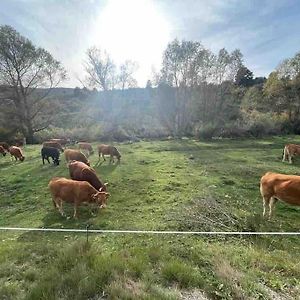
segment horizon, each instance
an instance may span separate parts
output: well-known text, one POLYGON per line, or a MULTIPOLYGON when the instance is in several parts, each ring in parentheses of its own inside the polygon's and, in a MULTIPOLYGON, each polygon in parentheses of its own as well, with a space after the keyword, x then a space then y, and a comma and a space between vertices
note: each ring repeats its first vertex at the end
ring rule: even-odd
POLYGON ((145 87, 147 80, 152 79, 153 72, 160 70, 163 52, 166 48, 168 43, 175 39, 199 41, 202 45, 215 53, 224 46, 229 52, 237 48, 242 52, 245 66, 251 70, 256 77, 267 77, 272 70, 283 60, 292 56, 300 50, 300 36, 290 28, 296 28, 300 23, 300 5, 296 0, 282 1, 244 1, 240 4, 237 0, 227 1, 180 1, 134 0, 120 1, 116 0, 82 1, 38 1, 6 0, 0 3, 0 25, 10 25, 36 45, 44 48, 52 54, 54 58, 60 61, 67 70, 69 80, 61 83, 58 87, 67 88, 83 87, 78 78, 82 80, 85 74, 83 63, 86 57, 86 50, 93 46, 98 46, 107 51, 117 65, 128 59, 138 62, 139 68, 135 74, 139 87, 145 87))

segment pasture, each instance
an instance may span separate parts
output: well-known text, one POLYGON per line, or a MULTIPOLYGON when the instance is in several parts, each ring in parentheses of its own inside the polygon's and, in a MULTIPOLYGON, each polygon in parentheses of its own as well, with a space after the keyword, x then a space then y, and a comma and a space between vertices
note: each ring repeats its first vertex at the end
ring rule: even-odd
MULTIPOLYGON (((9 155, 0 158, 0 226, 20 227, 85 228, 88 223, 92 229, 235 231, 299 231, 300 219, 300 209, 280 203, 276 205, 274 217, 271 221, 262 220, 262 202, 259 190, 259 178, 267 171, 300 175, 300 158, 296 159, 294 164, 282 163, 282 150, 285 143, 300 143, 298 136, 268 138, 263 140, 217 140, 208 142, 190 140, 150 141, 116 145, 122 154, 121 165, 98 161, 97 153, 90 156, 91 165, 103 181, 109 183, 108 190, 111 194, 107 208, 93 215, 87 206, 80 206, 78 220, 72 218, 73 206, 65 204, 64 209, 68 218, 62 217, 54 208, 47 186, 50 178, 61 176, 70 178, 63 156, 60 166, 41 164, 40 145, 26 146, 24 153, 26 158, 24 162, 11 162, 9 155)), ((299 237, 277 236, 217 236, 211 237, 170 235, 166 236, 103 234, 91 234, 87 245, 85 234, 64 233, 10 232, 0 231, 0 299, 251 299, 300 299, 300 248, 299 237)))

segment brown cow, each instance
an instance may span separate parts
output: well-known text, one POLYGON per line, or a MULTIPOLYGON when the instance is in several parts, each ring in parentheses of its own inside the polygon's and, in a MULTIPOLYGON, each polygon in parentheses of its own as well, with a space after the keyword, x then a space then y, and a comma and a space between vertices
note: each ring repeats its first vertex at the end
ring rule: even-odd
POLYGON ((69 139, 63 139, 56 138, 48 140, 51 142, 56 142, 62 145, 62 146, 66 146, 66 144, 70 143, 69 139))
POLYGON ((94 169, 86 165, 85 163, 77 161, 70 161, 68 165, 71 179, 81 181, 86 181, 90 183, 96 190, 103 191, 107 191, 106 187, 107 183, 103 184, 99 178, 98 178, 96 173, 94 169))
POLYGON ((82 142, 80 142, 78 143, 79 149, 88 151, 89 156, 90 155, 94 153, 92 146, 90 143, 82 142))
POLYGON ((268 172, 261 178, 260 185, 260 191, 263 198, 263 216, 265 217, 266 213, 267 205, 269 206, 269 218, 271 218, 273 213, 275 203, 279 200, 283 202, 293 205, 300 206, 300 176, 292 175, 288 175, 268 172))
POLYGON ((103 192, 98 191, 91 185, 86 181, 77 181, 69 179, 63 178, 54 178, 50 181, 48 186, 51 192, 53 201, 54 207, 58 209, 62 216, 64 216, 63 207, 63 201, 75 204, 74 205, 74 213, 73 217, 77 219, 77 207, 82 203, 86 202, 91 203, 95 203, 101 208, 105 208, 109 193, 103 191, 103 192))
POLYGON ((282 161, 284 162, 284 161, 288 160, 290 164, 292 164, 292 160, 294 156, 296 156, 300 155, 300 145, 292 144, 288 144, 284 146, 283 157, 282 161))
POLYGON ((0 153, 4 156, 6 156, 6 152, 7 153, 3 146, 0 145, 0 153))
POLYGON ((89 160, 86 157, 81 151, 72 149, 66 149, 64 153, 67 162, 74 160, 82 162, 89 166, 90 164, 89 160))
POLYGON ((25 158, 23 154, 22 155, 22 150, 18 147, 14 146, 10 146, 12 147, 9 147, 9 153, 11 154, 11 158, 15 157, 15 160, 19 160, 18 159, 21 161, 24 161, 25 158))
POLYGON ((7 144, 9 143, 4 142, 0 142, 0 146, 1 146, 7 151, 9 151, 9 147, 11 147, 7 144))
POLYGON ((43 143, 43 147, 49 147, 56 148, 62 152, 64 152, 64 150, 61 144, 57 142, 47 141, 43 143))
POLYGON ((104 160, 104 161, 106 160, 104 156, 105 155, 110 155, 110 162, 114 162, 114 156, 117 157, 119 163, 120 161, 121 156, 119 152, 116 148, 116 147, 109 145, 102 144, 97 146, 98 150, 99 160, 100 158, 101 153, 104 160))

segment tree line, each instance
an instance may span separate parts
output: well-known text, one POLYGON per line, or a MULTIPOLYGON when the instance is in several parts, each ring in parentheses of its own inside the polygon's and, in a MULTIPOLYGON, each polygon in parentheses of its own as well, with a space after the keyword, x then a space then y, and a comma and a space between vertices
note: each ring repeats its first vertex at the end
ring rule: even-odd
POLYGON ((128 60, 119 66, 115 65, 111 57, 105 50, 94 47, 87 49, 85 63, 85 77, 79 79, 84 88, 76 88, 71 91, 57 88, 67 77, 67 72, 60 62, 54 59, 48 51, 37 46, 10 26, 5 25, 0 27, 0 138, 16 135, 23 135, 30 144, 43 134, 56 135, 80 135, 79 138, 97 139, 105 136, 109 138, 140 136, 158 137, 163 135, 180 136, 194 136, 202 138, 209 138, 220 135, 225 137, 300 132, 300 52, 291 58, 285 60, 267 77, 256 77, 244 64, 242 53, 237 49, 231 52, 223 48, 215 54, 197 41, 174 40, 167 45, 162 58, 162 68, 148 80, 145 88, 137 88, 137 82, 134 76, 138 66, 136 62, 128 60), (75 126, 80 134, 70 130, 75 126))

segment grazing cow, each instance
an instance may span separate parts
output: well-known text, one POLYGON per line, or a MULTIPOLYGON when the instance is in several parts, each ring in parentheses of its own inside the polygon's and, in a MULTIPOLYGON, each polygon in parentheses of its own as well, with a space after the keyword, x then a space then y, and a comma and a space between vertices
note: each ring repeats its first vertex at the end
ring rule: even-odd
POLYGON ((121 156, 119 152, 116 148, 116 147, 110 145, 100 144, 102 145, 98 145, 98 150, 99 160, 100 158, 101 153, 104 160, 106 160, 104 156, 105 155, 110 155, 110 162, 114 162, 114 156, 117 157, 119 163, 120 161, 121 156))
POLYGON ((1 146, 7 151, 9 151, 9 147, 11 147, 7 144, 9 143, 4 142, 0 142, 0 146, 1 146))
POLYGON ((56 148, 62 152, 64 152, 64 149, 63 149, 61 144, 57 142, 47 141, 43 143, 43 147, 51 147, 56 148))
POLYGON ((103 191, 107 191, 106 187, 107 183, 103 184, 99 178, 98 178, 94 169, 86 165, 85 163, 77 161, 70 161, 68 165, 71 179, 81 181, 86 181, 90 183, 96 190, 103 191))
POLYGON ((260 185, 260 191, 263 198, 263 215, 265 218, 267 206, 269 206, 269 218, 271 218, 273 213, 275 203, 280 200, 289 204, 294 205, 300 206, 300 176, 292 175, 288 175, 268 172, 261 178, 260 185))
POLYGON ((89 156, 90 155, 94 153, 92 146, 90 143, 82 142, 80 142, 78 143, 79 149, 88 151, 89 156))
POLYGON ((77 219, 77 208, 80 204, 85 202, 92 203, 96 203, 99 208, 105 208, 109 193, 102 191, 98 191, 91 185, 86 181, 77 181, 69 179, 63 178, 54 178, 50 181, 48 186, 51 192, 53 201, 54 207, 58 209, 62 216, 64 215, 63 209, 62 207, 63 201, 75 204, 74 205, 74 213, 73 217, 77 219))
POLYGON ((6 156, 6 151, 3 146, 0 145, 0 153, 4 156, 6 156))
POLYGON ((24 161, 25 157, 24 157, 20 148, 15 146, 11 146, 10 148, 9 146, 9 153, 11 154, 11 158, 15 157, 15 160, 19 160, 18 159, 21 161, 24 161))
POLYGON ((65 157, 67 162, 74 160, 82 162, 89 166, 90 164, 89 160, 86 157, 81 151, 72 149, 66 149, 64 153, 65 153, 65 157))
POLYGON ((70 140, 68 139, 61 139, 55 138, 57 139, 50 139, 50 142, 56 142, 60 144, 65 147, 69 142, 70 144, 70 140))
POLYGON ((60 153, 58 149, 53 147, 44 147, 41 149, 41 153, 43 164, 45 159, 50 163, 49 158, 50 157, 52 158, 54 165, 59 165, 59 159, 60 153))
POLYGON ((288 160, 290 164, 292 164, 292 160, 294 156, 300 155, 300 145, 292 144, 288 144, 284 146, 283 157, 282 161, 284 162, 284 161, 288 160))

